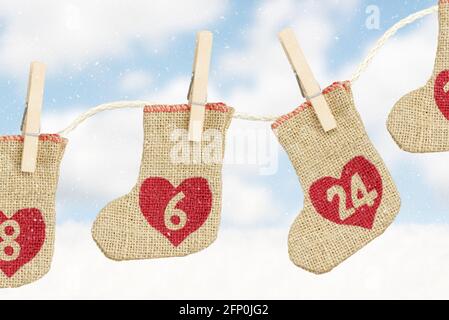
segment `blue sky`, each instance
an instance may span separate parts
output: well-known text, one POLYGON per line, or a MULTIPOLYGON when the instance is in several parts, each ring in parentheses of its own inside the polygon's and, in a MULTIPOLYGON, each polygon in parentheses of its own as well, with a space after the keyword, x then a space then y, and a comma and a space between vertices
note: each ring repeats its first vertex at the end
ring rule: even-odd
MULTIPOLYGON (((260 30, 258 37, 272 39, 267 43, 275 60, 285 60, 285 65, 274 75, 289 83, 291 95, 285 104, 281 98, 278 106, 260 108, 256 105, 248 105, 248 96, 241 107, 237 98, 239 91, 259 91, 261 96, 270 92, 271 88, 264 89, 259 83, 261 77, 269 73, 256 74, 233 66, 229 62, 235 54, 241 59, 249 52, 248 59, 257 59, 257 50, 252 50, 255 27, 261 14, 268 6, 266 1, 234 1, 210 2, 219 9, 199 8, 198 22, 162 31, 161 37, 155 36, 158 26, 151 19, 133 29, 133 20, 128 21, 127 36, 112 20, 102 23, 111 32, 109 36, 122 35, 123 48, 111 46, 112 51, 89 55, 89 45, 81 50, 79 56, 68 54, 66 60, 60 47, 54 54, 54 48, 41 48, 47 44, 66 46, 67 52, 72 51, 71 42, 36 41, 27 54, 19 55, 17 59, 0 63, 1 125, 5 134, 17 133, 23 109, 28 68, 28 57, 42 60, 48 64, 49 73, 46 86, 44 112, 55 124, 51 130, 61 129, 70 119, 65 113, 74 115, 100 103, 118 100, 146 99, 157 102, 166 96, 175 78, 186 80, 190 76, 196 30, 208 29, 214 32, 214 42, 211 81, 213 87, 211 97, 225 101, 231 100, 235 109, 257 113, 286 113, 302 102, 293 76, 281 49, 275 42, 276 32, 292 23, 299 34, 307 33, 311 40, 302 42, 306 52, 314 52, 313 46, 319 47, 320 38, 312 30, 301 30, 301 17, 317 15, 329 2, 334 4, 322 16, 331 24, 327 42, 318 55, 308 55, 313 66, 319 65, 317 75, 324 87, 329 81, 347 79, 375 41, 395 22, 418 10, 434 5, 436 1, 398 1, 347 1, 352 3, 349 10, 340 10, 337 1, 289 1, 296 11, 287 13, 285 19, 277 18, 269 28, 260 30), (370 30, 365 27, 366 7, 374 4, 380 8, 380 30, 370 30), (123 88, 123 80, 132 73, 148 76, 145 87, 123 88), (146 37, 140 35, 142 28, 153 29, 153 33, 146 37)), ((249 187, 255 187, 274 201, 272 217, 267 213, 249 220, 245 227, 268 225, 288 226, 302 206, 302 195, 298 181, 284 152, 280 149, 279 170, 275 175, 262 176, 253 170, 239 170, 234 165, 224 171, 249 187)), ((402 196, 402 209, 397 222, 402 223, 447 223, 449 206, 445 196, 435 191, 440 188, 426 180, 418 162, 420 156, 409 155, 405 163, 391 165, 391 170, 402 196)), ((76 183, 88 179, 81 168, 78 178, 64 184, 65 171, 72 170, 65 159, 62 165, 61 189, 58 195, 58 221, 73 220, 91 222, 102 207, 120 193, 103 194, 97 190, 84 188, 76 183)), ((14 27, 22 22, 26 4, 20 3, 0 16, 0 39, 14 33, 14 27)), ((110 184, 119 184, 113 177, 118 170, 122 177, 127 176, 127 186, 119 190, 123 193, 131 187, 137 168, 137 164, 131 168, 111 167, 107 178, 110 184)), ((136 145, 133 158, 138 161, 140 150, 141 128, 140 111, 134 111, 136 121, 127 123, 136 127, 137 136, 130 137, 136 145)), ((223 210, 224 227, 242 227, 236 219, 226 217, 246 214, 231 212, 240 210, 237 204, 223 210)), ((382 122, 367 128, 383 157, 383 140, 376 141, 378 130, 386 131, 383 118, 382 122)), ((418 22, 400 32, 398 38, 411 36, 421 28, 422 23, 418 22)), ((172 103, 184 102, 186 95, 182 93, 169 95, 172 103)), ((82 141, 69 137, 69 148, 76 149, 82 141)), ((108 38, 98 36, 95 41, 109 46, 108 38)), ((232 127, 250 125, 237 119, 232 127)), ((94 162, 100 155, 91 152, 88 156, 94 162)), ((127 117, 128 113, 112 111, 118 117, 127 117)), ((85 33, 72 46, 81 46, 85 33)), ((50 19, 48 29, 60 27, 50 19)), ((113 157, 127 157, 119 149, 113 157)), ((437 20, 433 17, 425 20, 429 24, 435 24, 437 20)), ((408 93, 397 89, 396 98, 408 93)), ((318 22, 314 27, 319 36, 321 26, 318 22)), ((389 110, 393 105, 382 105, 383 110, 389 110)), ((427 49, 433 51, 437 41, 433 36, 433 47, 427 49)), ((421 74, 422 84, 427 80, 426 74, 421 74)), ((387 152, 404 153, 396 148, 387 152)), ((43 4, 36 6, 35 10, 43 10, 43 4)), ((430 71, 433 61, 426 61, 430 71)), ((85 20, 81 9, 81 23, 85 20)), ((169 19, 174 17, 164 16, 160 19, 169 19)), ((29 32, 34 33, 31 22, 29 32)), ((408 52, 396 52, 399 56, 408 52)), ((82 131, 85 127, 81 126, 77 130, 82 131)), ((267 66, 271 60, 264 60, 267 66)), ((357 86, 353 89, 357 96, 357 86)), ((103 152, 100 147, 95 152, 103 152)), ((385 77, 389 76, 385 69, 385 77)))

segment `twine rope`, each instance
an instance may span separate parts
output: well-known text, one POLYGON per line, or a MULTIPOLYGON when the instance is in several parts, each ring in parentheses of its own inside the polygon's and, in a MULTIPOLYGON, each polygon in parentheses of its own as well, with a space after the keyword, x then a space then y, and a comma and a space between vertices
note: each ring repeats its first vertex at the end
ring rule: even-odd
MULTIPOLYGON (((416 12, 401 20, 388 29, 369 52, 365 59, 361 62, 351 78, 351 83, 357 82, 361 75, 368 67, 374 58, 385 44, 392 37, 401 29, 428 15, 438 12, 439 5, 435 5, 426 9, 416 12)), ((130 108, 142 108, 153 103, 146 101, 119 101, 109 103, 101 104, 88 110, 80 115, 67 127, 58 133, 62 136, 65 136, 77 128, 82 122, 99 113, 110 110, 130 108)), ((233 118, 250 121, 272 122, 278 119, 281 116, 265 115, 256 115, 245 113, 235 112, 233 118)))

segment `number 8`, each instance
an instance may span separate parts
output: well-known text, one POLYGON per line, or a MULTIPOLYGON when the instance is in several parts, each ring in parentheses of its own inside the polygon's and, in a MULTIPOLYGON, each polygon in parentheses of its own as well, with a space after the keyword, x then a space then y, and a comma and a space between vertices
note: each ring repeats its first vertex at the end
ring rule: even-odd
POLYGON ((0 247, 0 261, 4 261, 9 262, 17 259, 20 253, 21 248, 18 242, 15 241, 20 234, 20 225, 16 221, 12 220, 7 220, 0 224, 0 240, 1 238, 0 247), (13 229, 13 233, 9 235, 5 232, 8 227, 13 229), (12 248, 12 253, 8 254, 5 252, 6 248, 12 248))

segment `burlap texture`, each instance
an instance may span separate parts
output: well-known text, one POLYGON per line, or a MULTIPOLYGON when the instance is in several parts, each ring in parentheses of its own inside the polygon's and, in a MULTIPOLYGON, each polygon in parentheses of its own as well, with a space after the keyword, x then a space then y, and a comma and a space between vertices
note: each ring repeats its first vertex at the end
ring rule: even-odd
MULTIPOLYGON (((107 257, 114 260, 124 260, 184 256, 206 248, 216 239, 220 221, 222 189, 222 162, 224 150, 225 134, 232 119, 233 109, 221 104, 207 104, 206 109, 204 131, 214 129, 219 131, 222 147, 220 161, 216 163, 184 164, 173 164, 170 154, 175 144, 179 146, 179 142, 173 142, 170 138, 174 130, 182 129, 187 133, 191 108, 187 105, 159 106, 150 106, 145 108, 144 117, 144 141, 142 159, 139 177, 136 185, 130 193, 108 204, 99 214, 92 228, 92 235, 97 244, 107 257), (179 244, 175 245, 165 236, 148 222, 139 205, 139 196, 142 185, 148 178, 160 178, 165 179, 175 187, 179 186, 186 179, 195 178, 206 179, 212 194, 212 206, 206 221, 195 231, 189 235, 179 244)), ((191 147, 196 143, 185 141, 191 147)))
POLYGON ((388 130, 399 147, 405 151, 416 153, 436 152, 449 151, 449 121, 439 109, 435 101, 435 97, 434 87, 437 76, 443 71, 449 69, 449 5, 447 0, 439 1, 439 35, 437 52, 433 74, 425 86, 408 94, 400 99, 393 108, 388 118, 387 125, 388 130))
MULTIPOLYGON (((29 208, 39 209, 40 214, 27 219, 26 213, 20 227, 21 236, 30 240, 26 243, 33 245, 33 233, 37 217, 42 216, 45 227, 45 239, 37 254, 31 253, 32 259, 21 266, 17 265, 18 270, 8 277, 1 267, 6 269, 20 260, 22 256, 6 265, 0 260, 0 287, 18 287, 34 281, 45 275, 49 270, 53 254, 55 230, 55 196, 59 173, 59 168, 67 141, 56 135, 40 135, 36 171, 32 173, 25 173, 21 171, 21 159, 23 147, 23 138, 19 136, 0 136, 0 211, 9 219, 14 219, 18 211, 29 208), (23 234, 28 228, 30 232, 27 234, 23 234)), ((21 247, 19 251, 25 253, 29 248, 21 247)), ((6 239, 0 239, 0 243, 6 239)))
POLYGON ((291 227, 288 240, 290 258, 298 266, 313 273, 320 274, 331 270, 379 235, 392 223, 400 208, 400 199, 393 181, 382 160, 370 141, 366 133, 362 122, 354 104, 350 84, 346 83, 337 83, 324 90, 325 97, 337 121, 337 128, 327 133, 321 127, 312 107, 307 103, 292 113, 279 119, 273 126, 274 131, 293 164, 304 191, 304 208, 291 227), (316 211, 311 201, 310 192, 311 185, 324 177, 331 177, 339 179, 346 164, 356 157, 362 156, 376 166, 382 180, 383 188, 383 195, 371 230, 358 226, 337 224, 325 218, 316 211))

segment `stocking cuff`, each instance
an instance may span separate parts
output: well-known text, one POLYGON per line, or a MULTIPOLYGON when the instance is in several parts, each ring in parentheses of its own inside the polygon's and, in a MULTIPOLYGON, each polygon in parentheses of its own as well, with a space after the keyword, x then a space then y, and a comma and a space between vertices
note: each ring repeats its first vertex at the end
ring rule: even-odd
POLYGON ((362 121, 355 107, 349 82, 337 82, 323 90, 323 94, 337 123, 337 128, 329 132, 324 131, 312 106, 308 101, 292 112, 281 117, 273 123, 272 128, 280 143, 289 154, 299 158, 299 162, 305 158, 322 156, 325 157, 331 157, 335 150, 352 147, 364 138, 366 135, 362 121))
POLYGON ((54 194, 58 178, 60 165, 68 140, 56 134, 43 134, 39 136, 39 143, 36 168, 34 174, 28 174, 21 171, 21 167, 23 144, 24 139, 22 135, 0 136, 0 181, 2 181, 2 186, 0 190, 1 197, 10 196, 16 194, 54 194))
MULTIPOLYGON (((145 138, 162 140, 158 143, 163 143, 170 140, 171 133, 176 129, 188 130, 191 106, 187 104, 164 105, 156 105, 146 106, 144 109, 144 124, 145 132, 148 133, 145 138)), ((234 112, 233 108, 229 107, 223 103, 209 103, 205 105, 206 112, 205 110, 204 130, 211 129, 215 129, 224 132, 228 129, 230 123, 234 112)))
MULTIPOLYGON (((39 140, 42 141, 47 141, 51 142, 58 143, 66 144, 68 140, 64 138, 57 134, 42 134, 40 135, 39 136, 39 140)), ((7 135, 5 136, 0 136, 0 142, 16 141, 23 142, 25 138, 21 135, 7 135)))
MULTIPOLYGON (((177 112, 189 112, 191 108, 191 106, 187 104, 179 104, 177 105, 157 105, 147 106, 144 108, 144 112, 147 113, 166 112, 164 113, 177 112)), ((216 111, 225 113, 233 111, 231 110, 233 109, 227 106, 223 103, 209 103, 205 106, 207 111, 216 111)))
MULTIPOLYGON (((275 121, 272 125, 272 129, 275 130, 279 128, 282 124, 293 118, 297 116, 307 109, 311 109, 312 105, 309 101, 307 101, 301 105, 293 111, 287 114, 282 116, 275 121)), ((322 93, 326 96, 332 92, 338 89, 346 89, 348 92, 350 89, 350 84, 349 80, 344 82, 334 82, 334 83, 323 90, 322 93)))

